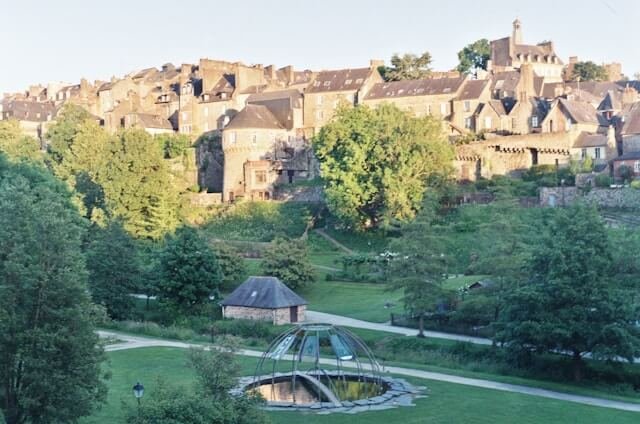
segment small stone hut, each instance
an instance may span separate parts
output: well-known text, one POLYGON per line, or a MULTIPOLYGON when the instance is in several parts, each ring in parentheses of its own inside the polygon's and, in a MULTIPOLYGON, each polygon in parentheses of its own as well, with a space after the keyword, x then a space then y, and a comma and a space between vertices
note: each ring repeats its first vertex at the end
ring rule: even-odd
POLYGON ((307 302, 275 277, 251 276, 231 293, 228 297, 221 302, 224 318, 248 319, 270 321, 276 325, 299 322, 304 321, 307 302))

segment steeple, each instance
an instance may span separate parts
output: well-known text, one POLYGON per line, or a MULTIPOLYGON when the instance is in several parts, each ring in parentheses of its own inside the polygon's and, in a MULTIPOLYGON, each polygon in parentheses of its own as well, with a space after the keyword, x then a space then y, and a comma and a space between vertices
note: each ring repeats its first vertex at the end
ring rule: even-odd
POLYGON ((522 26, 521 22, 517 17, 513 24, 512 42, 514 45, 518 45, 523 44, 522 35, 522 26))

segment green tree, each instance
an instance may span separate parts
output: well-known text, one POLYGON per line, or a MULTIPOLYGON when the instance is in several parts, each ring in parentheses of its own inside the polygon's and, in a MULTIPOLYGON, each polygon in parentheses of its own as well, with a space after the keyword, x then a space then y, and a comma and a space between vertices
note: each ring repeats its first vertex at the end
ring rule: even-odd
POLYGON ((229 289, 234 288, 237 283, 239 283, 241 278, 246 275, 247 270, 244 262, 237 249, 230 245, 225 243, 216 243, 214 247, 214 251, 220 265, 222 274, 221 287, 225 289, 229 289))
POLYGON ((223 342, 221 348, 208 350, 192 349, 189 354, 189 365, 195 370, 197 383, 192 390, 170 386, 161 380, 138 409, 130 407, 126 423, 133 424, 175 423, 204 424, 266 424, 270 422, 266 414, 260 408, 263 402, 259 397, 248 394, 233 397, 228 391, 234 387, 240 374, 241 368, 236 358, 237 343, 223 342))
POLYGON ((201 314, 209 301, 209 296, 214 293, 217 297, 222 277, 220 266, 213 252, 204 239, 194 229, 187 227, 182 227, 169 239, 159 256, 158 283, 158 295, 161 301, 176 312, 184 316, 201 314))
POLYGON ((426 197, 424 206, 414 221, 401 226, 402 235, 391 243, 389 249, 395 256, 390 262, 389 273, 390 289, 403 291, 403 302, 407 311, 419 320, 419 330, 418 337, 424 337, 424 320, 426 315, 437 310, 439 304, 447 300, 448 294, 443 290, 442 285, 445 280, 450 259, 449 254, 448 240, 441 230, 437 212, 439 201, 439 195, 432 193, 426 197))
POLYGON ((98 314, 87 293, 87 273, 81 247, 84 225, 64 186, 53 179, 45 170, 24 164, 7 166, 0 154, 0 358, 0 407, 8 424, 76 422, 78 418, 90 415, 97 405, 105 399, 106 387, 102 380, 100 367, 104 354, 93 329, 98 314))
POLYGON ((606 69, 602 66, 595 63, 591 61, 582 61, 584 62, 579 62, 574 65, 573 71, 570 77, 574 81, 579 79, 581 81, 604 81, 608 79, 608 75, 606 69))
POLYGON ((38 141, 32 137, 24 135, 17 120, 2 120, 0 123, 0 152, 4 153, 10 160, 15 160, 24 159, 32 161, 41 161, 43 158, 38 141))
POLYGON ((450 174, 453 151, 443 134, 441 122, 431 117, 415 118, 392 105, 385 104, 374 110, 365 106, 339 109, 335 120, 323 127, 314 139, 314 148, 321 165, 328 205, 333 214, 346 224, 359 230, 379 226, 389 226, 394 220, 404 221, 413 218, 421 203, 429 182, 446 177, 450 174))
POLYGON ((159 134, 154 137, 162 151, 165 159, 172 159, 181 156, 187 148, 191 146, 191 141, 187 135, 183 134, 159 134))
POLYGON ((488 61, 490 60, 491 54, 491 50, 489 42, 487 39, 480 39, 466 46, 460 51, 458 53, 459 64, 457 70, 462 73, 468 73, 475 72, 479 69, 486 70, 488 61))
POLYGON ((105 203, 111 217, 122 219, 124 228, 135 237, 158 240, 178 226, 178 193, 171 183, 171 176, 157 144, 149 134, 139 129, 124 131, 110 141, 108 159, 96 178, 104 193, 105 203))
POLYGON ((425 52, 419 56, 409 53, 405 53, 404 55, 394 54, 391 59, 391 67, 380 67, 379 70, 384 79, 388 81, 411 80, 425 78, 431 73, 430 65, 432 61, 431 53, 425 52))
POLYGON ((603 223, 596 210, 587 206, 577 205, 557 212, 547 225, 543 241, 538 244, 528 264, 530 277, 506 297, 497 337, 499 341, 507 344, 510 350, 519 354, 555 352, 566 352, 572 356, 574 379, 580 380, 584 365, 582 357, 588 353, 597 358, 610 359, 622 357, 632 361, 639 351, 640 341, 637 328, 632 324, 637 317, 636 310, 614 275, 611 244, 603 223))
POLYGON ((141 272, 141 267, 138 257, 137 247, 132 239, 124 230, 119 222, 113 220, 103 229, 94 226, 94 236, 87 250, 87 266, 89 273, 89 288, 94 302, 105 306, 110 317, 116 319, 123 319, 130 318, 134 303, 130 295, 137 289, 141 272))
POLYGON ((82 125, 86 124, 87 121, 91 120, 91 116, 86 110, 79 106, 68 103, 65 104, 57 115, 56 123, 51 126, 48 131, 46 136, 49 141, 49 159, 55 164, 60 164, 69 156, 69 152, 82 125))
POLYGON ((272 241, 270 246, 265 250, 263 255, 262 270, 265 275, 279 278, 285 285, 294 290, 308 285, 314 281, 314 271, 309 262, 307 245, 304 240, 298 239, 291 239, 277 238, 272 241))

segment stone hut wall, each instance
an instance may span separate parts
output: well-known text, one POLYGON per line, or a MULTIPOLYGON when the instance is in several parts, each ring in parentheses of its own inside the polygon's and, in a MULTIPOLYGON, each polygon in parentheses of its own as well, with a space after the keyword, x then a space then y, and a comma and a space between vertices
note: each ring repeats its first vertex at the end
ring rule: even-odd
MULTIPOLYGON (((236 306, 225 306, 223 309, 223 318, 243 319, 258 320, 271 322, 276 325, 278 325, 290 323, 290 309, 288 308, 269 309, 255 308, 236 306)), ((304 321, 305 319, 306 306, 301 304, 298 308, 298 322, 304 321)))

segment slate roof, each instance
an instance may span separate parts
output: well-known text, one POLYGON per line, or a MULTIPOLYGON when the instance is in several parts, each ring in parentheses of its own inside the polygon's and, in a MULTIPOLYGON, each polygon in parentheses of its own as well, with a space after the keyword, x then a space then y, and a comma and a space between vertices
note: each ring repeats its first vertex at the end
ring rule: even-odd
POLYGON ((629 153, 624 153, 624 154, 613 159, 613 161, 627 160, 631 160, 640 159, 640 152, 627 152, 629 153))
POLYGON ((306 305, 307 302, 281 282, 278 278, 273 277, 255 276, 251 276, 243 283, 238 287, 226 298, 220 304, 224 306, 238 306, 265 309, 271 309, 284 308, 293 306, 306 305))
POLYGON ((402 97, 439 95, 446 94, 455 94, 465 81, 463 76, 458 78, 433 78, 414 80, 408 80, 378 83, 374 85, 368 93, 365 99, 397 98, 402 97))
POLYGON ((489 82, 489 80, 467 80, 464 84, 460 93, 456 100, 466 100, 477 99, 479 98, 489 82))
POLYGON ((613 91, 608 91, 605 97, 602 101, 598 107, 598 110, 607 111, 617 111, 622 109, 622 105, 620 97, 615 95, 613 91))
POLYGON ((608 139, 606 135, 600 134, 593 134, 582 132, 578 137, 574 143, 574 148, 600 147, 606 146, 608 139))
POLYGON ((173 130, 171 123, 166 119, 158 115, 151 114, 145 113, 136 113, 137 119, 141 127, 145 128, 149 128, 164 129, 173 130))
POLYGON ((325 92, 346 91, 356 90, 360 89, 372 71, 370 68, 357 68, 355 69, 348 69, 328 71, 323 71, 319 72, 313 82, 307 87, 306 92, 313 93, 325 92))
POLYGON ((603 125, 607 125, 606 119, 599 114, 593 106, 589 103, 569 100, 560 97, 559 103, 576 123, 583 123, 603 125))
POLYGON ((284 127, 276 117, 266 106, 253 104, 247 104, 245 108, 233 117, 233 118, 225 128, 225 130, 230 129, 243 129, 250 128, 273 129, 284 129, 284 127))
POLYGON ((491 91, 500 90, 504 91, 508 93, 515 94, 518 84, 520 80, 520 72, 516 71, 508 71, 494 74, 491 80, 491 91))
POLYGON ((623 135, 627 135, 640 134, 640 102, 633 104, 628 113, 624 117, 624 122, 621 133, 623 135))
POLYGON ((40 122, 44 122, 54 118, 56 116, 58 109, 52 102, 39 102, 28 100, 9 100, 3 102, 2 114, 8 118, 12 118, 23 121, 40 122))
POLYGON ((498 100, 489 100, 488 103, 496 112, 499 115, 504 116, 502 115, 507 115, 507 112, 502 101, 498 100))

